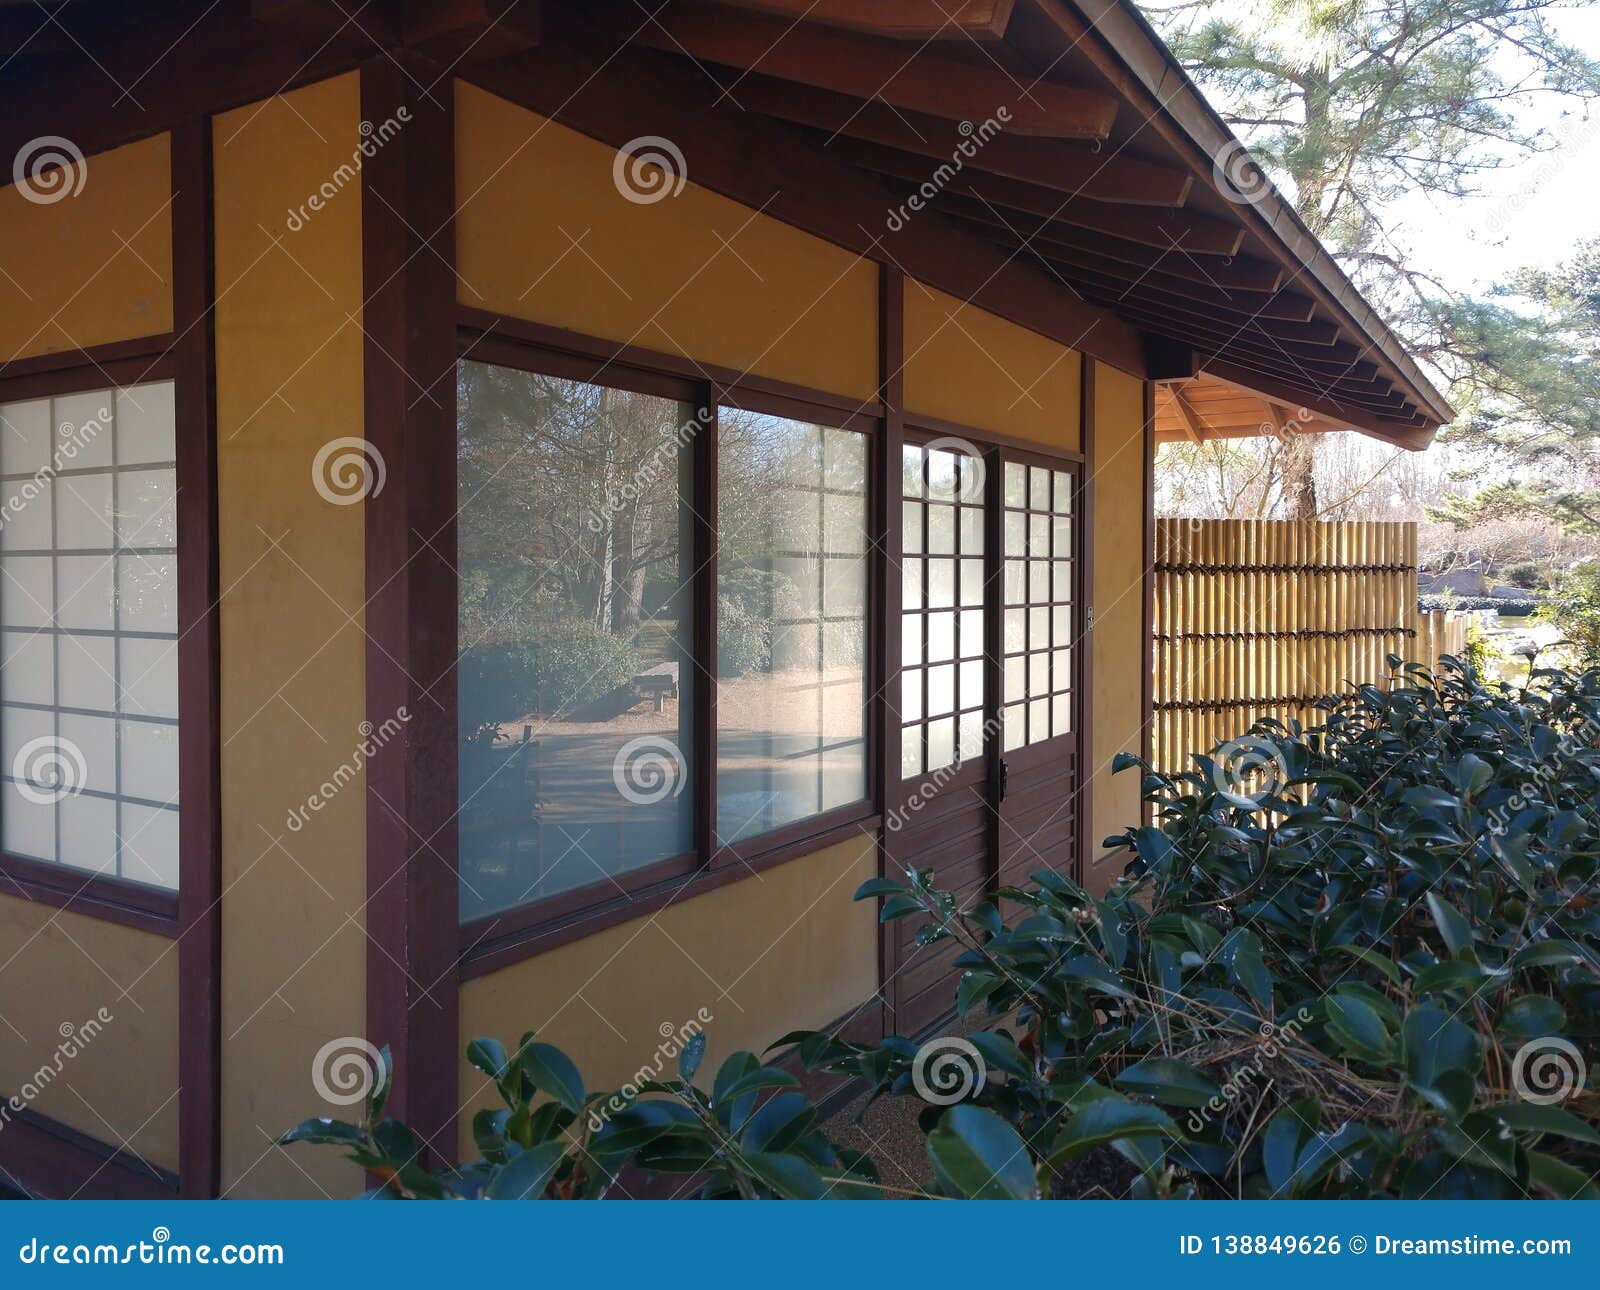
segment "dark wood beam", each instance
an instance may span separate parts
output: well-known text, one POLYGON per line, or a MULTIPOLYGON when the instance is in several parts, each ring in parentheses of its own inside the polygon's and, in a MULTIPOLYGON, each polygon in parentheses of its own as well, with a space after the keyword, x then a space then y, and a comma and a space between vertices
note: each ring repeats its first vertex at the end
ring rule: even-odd
POLYGON ((935 217, 912 219, 896 233, 888 228, 899 199, 879 182, 813 149, 796 128, 733 108, 704 75, 682 62, 645 48, 620 48, 617 39, 565 10, 547 9, 545 39, 537 49, 467 70, 466 78, 488 90, 617 148, 648 132, 670 137, 686 153, 691 181, 874 261, 897 265, 911 276, 1067 346, 1089 353, 1124 371, 1142 376, 1144 358, 1139 332, 1111 311, 1084 304, 1047 274, 935 217))
POLYGON ((268 26, 323 37, 337 33, 358 20, 381 48, 410 48, 448 65, 495 59, 533 46, 539 38, 540 0, 385 0, 354 7, 341 0, 249 0, 250 17, 268 26))
MULTIPOLYGON (((1147 329, 1152 329, 1190 341, 1196 348, 1210 352, 1222 347, 1237 347, 1271 361, 1299 364, 1327 379, 1344 377, 1369 382, 1379 377, 1379 370, 1356 346, 1344 341, 1323 345, 1291 339, 1261 323, 1242 327, 1223 320, 1190 315, 1179 318, 1166 307, 1140 298, 1122 297, 1114 308, 1147 329)), ((1082 294, 1097 295, 1085 285, 1082 294)))
MULTIPOLYGON (((969 171, 946 178, 929 201, 930 208, 940 209, 947 194, 964 196, 1001 211, 1015 211, 1037 216, 1057 225, 1067 225, 1124 238, 1163 250, 1180 248, 1196 255, 1233 256, 1241 247, 1244 234, 1240 225, 1189 212, 1141 208, 1123 209, 995 175, 976 175, 969 171)), ((932 178, 926 162, 896 150, 848 138, 836 138, 828 149, 861 168, 922 186, 932 178)))
POLYGON ((1156 382, 1192 379, 1199 371, 1197 357, 1192 347, 1185 343, 1157 333, 1146 333, 1144 340, 1147 368, 1146 379, 1156 382))
MULTIPOLYGON (((26 141, 49 133, 69 138, 88 155, 161 132, 201 113, 215 114, 346 71, 372 55, 393 35, 370 10, 357 12, 348 26, 332 36, 254 21, 242 0, 203 11, 198 18, 186 9, 142 12, 142 21, 121 32, 114 27, 72 28, 84 43, 64 53, 35 58, 31 43, 0 72, 0 157, 12 157, 26 141)), ((69 23, 78 17, 76 1, 59 18, 69 23)))
POLYGON ((404 44, 448 65, 499 58, 535 46, 539 41, 541 9, 539 0, 402 0, 401 29, 404 44))
POLYGON ((1265 377, 1260 373, 1223 360, 1209 359, 1203 363, 1203 370, 1208 375, 1258 395, 1267 386, 1271 394, 1334 421, 1361 429, 1408 449, 1419 450, 1427 447, 1433 438, 1432 423, 1422 413, 1410 410, 1400 415, 1386 414, 1339 401, 1324 392, 1265 377))
POLYGON ((720 0, 725 5, 819 25, 842 28, 901 40, 927 40, 968 38, 976 40, 998 40, 1003 36, 1014 6, 1014 0, 720 0))
MULTIPOLYGON (((1023 213, 1001 212, 978 201, 949 193, 941 194, 940 209, 944 216, 1012 246, 1024 240, 1053 258, 1061 251, 1143 271, 1152 262, 1150 248, 1140 242, 1051 223, 1023 213)), ((1280 289, 1289 277, 1280 267, 1267 261, 1241 255, 1226 260, 1207 256, 1203 262, 1177 250, 1161 259, 1162 270, 1170 275, 1232 291, 1269 294, 1280 289)))
POLYGON ((971 63, 937 51, 911 49, 902 43, 754 13, 733 13, 724 7, 687 4, 679 0, 648 0, 622 5, 595 2, 590 9, 615 37, 628 36, 677 56, 825 88, 861 99, 876 98, 897 107, 976 124, 1007 112, 1006 128, 1016 134, 1095 140, 1107 138, 1117 112, 1118 99, 1101 91, 1073 87, 1026 75, 1015 76, 988 61, 971 63))
MULTIPOLYGON (((1086 143, 1009 135, 1003 130, 987 138, 972 122, 960 124, 941 117, 893 108, 879 101, 855 99, 826 90, 752 73, 740 79, 730 95, 740 106, 801 125, 980 172, 1024 181, 1049 189, 1106 202, 1173 207, 1184 204, 1194 179, 1182 170, 1128 157, 1099 153, 1086 143)), ((920 167, 931 179, 936 167, 920 167)))
POLYGON ((1183 425, 1186 435, 1194 445, 1199 446, 1207 436, 1202 431, 1202 421, 1184 396, 1181 390, 1172 386, 1162 386, 1162 391, 1167 397, 1171 406, 1175 409, 1183 425))
MULTIPOLYGON (((1083 253, 1064 254, 1031 246, 1030 253, 1042 257, 1069 279, 1086 281, 1102 288, 1163 299, 1170 298, 1187 307, 1204 306, 1207 316, 1214 315, 1238 324, 1250 320, 1272 320, 1312 326, 1334 338, 1337 334, 1331 323, 1313 319, 1313 303, 1309 298, 1286 292, 1271 297, 1236 293, 1169 275, 1157 269, 1144 270, 1105 262, 1083 253)), ((1152 256, 1152 263, 1165 263, 1159 256, 1152 256)))
POLYGON ((365 698, 372 728, 407 712, 406 736, 378 747, 366 764, 367 936, 366 994, 367 1034, 392 1049, 394 1078, 391 1108, 423 1141, 425 1166, 457 1160, 458 921, 455 633, 452 629, 456 585, 454 169, 453 97, 426 94, 432 70, 414 51, 372 60, 361 71, 362 118, 378 122, 408 111, 407 127, 368 161, 362 181, 364 432, 387 467, 387 486, 365 498, 365 698))

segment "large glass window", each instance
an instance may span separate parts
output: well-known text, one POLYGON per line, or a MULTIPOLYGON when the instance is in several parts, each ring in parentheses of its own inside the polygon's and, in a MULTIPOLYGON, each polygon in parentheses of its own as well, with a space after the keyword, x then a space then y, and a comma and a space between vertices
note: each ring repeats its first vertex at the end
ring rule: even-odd
POLYGON ((680 401, 466 361, 458 371, 459 747, 459 848, 463 917, 471 918, 595 884, 616 895, 625 874, 687 852, 693 847, 692 697, 696 683, 691 625, 692 444, 700 426, 694 410, 680 401))
POLYGON ((169 889, 178 887, 178 774, 177 563, 174 392, 170 381, 0 405, 0 638, 0 831, 6 853, 169 889))
POLYGON ((725 845, 866 798, 867 446, 864 435, 726 407, 718 413, 717 837, 725 845))

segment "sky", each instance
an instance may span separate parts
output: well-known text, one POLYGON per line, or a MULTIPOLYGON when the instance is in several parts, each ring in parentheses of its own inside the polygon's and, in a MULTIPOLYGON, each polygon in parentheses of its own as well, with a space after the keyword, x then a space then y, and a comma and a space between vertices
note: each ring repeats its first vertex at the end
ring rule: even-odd
MULTIPOLYGON (((1479 290, 1518 267, 1554 268, 1582 239, 1600 236, 1600 104, 1587 120, 1575 112, 1562 119, 1553 105, 1535 101, 1526 111, 1527 119, 1547 128, 1561 143, 1555 150, 1487 175, 1477 195, 1457 201, 1438 201, 1419 194, 1402 200, 1383 213, 1392 235, 1413 261, 1454 287, 1479 290)), ((1567 41, 1592 54, 1600 54, 1600 9, 1558 12, 1551 23, 1567 41)))

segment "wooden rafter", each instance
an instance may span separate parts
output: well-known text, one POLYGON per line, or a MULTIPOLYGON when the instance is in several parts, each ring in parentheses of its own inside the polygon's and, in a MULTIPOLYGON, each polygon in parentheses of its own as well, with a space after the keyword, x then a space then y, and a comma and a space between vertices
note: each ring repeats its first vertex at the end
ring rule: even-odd
POLYGON ((727 6, 896 39, 923 40, 966 38, 995 41, 1002 37, 1014 7, 1014 0, 719 0, 727 6))
POLYGON ((1256 296, 1237 293, 1174 277, 1157 270, 1144 271, 1099 259, 1088 253, 1068 253, 1046 248, 1032 248, 1032 252, 1057 267, 1068 278, 1088 282, 1099 288, 1147 296, 1157 300, 1172 298, 1181 305, 1200 306, 1241 323, 1249 319, 1265 319, 1301 323, 1313 321, 1314 301, 1295 293, 1283 292, 1273 296, 1256 296))
POLYGON ((1164 392, 1169 402, 1176 410, 1186 433, 1192 443, 1198 446, 1203 442, 1200 419, 1181 390, 1175 385, 1163 385, 1157 388, 1164 392))
MULTIPOLYGON (((865 101, 756 73, 741 77, 732 93, 744 108, 828 133, 883 146, 925 158, 1105 202, 1172 207, 1184 205, 1194 178, 1183 170, 1127 157, 1098 153, 1087 143, 1006 135, 1005 130, 974 140, 972 124, 891 107, 875 99, 865 101)), ((931 175, 935 168, 917 162, 919 168, 931 175)))
POLYGON ((828 89, 863 100, 877 98, 893 106, 958 121, 980 123, 1007 113, 1006 129, 1017 134, 1101 141, 1108 136, 1119 105, 1115 96, 1096 90, 1080 89, 1026 75, 1014 76, 991 63, 966 62, 929 48, 910 49, 903 43, 755 13, 733 12, 721 5, 695 5, 676 0, 649 0, 644 16, 631 5, 618 9, 597 3, 595 11, 642 42, 678 56, 828 89))
MULTIPOLYGON (((965 226, 980 228, 989 236, 1014 246, 1023 241, 1052 258, 1060 251, 1130 268, 1137 273, 1147 269, 1152 258, 1147 245, 1123 238, 1052 223, 1024 213, 1001 212, 978 201, 955 194, 941 194, 940 211, 965 226)), ((1281 289, 1288 277, 1278 265, 1242 254, 1229 258, 1207 257, 1203 264, 1181 251, 1162 257, 1160 270, 1170 276, 1231 291, 1270 294, 1281 289)))
MULTIPOLYGON (((1016 211, 1042 218, 1054 224, 1073 226, 1136 241, 1169 253, 1180 249, 1198 255, 1231 256, 1240 249, 1244 232, 1238 224, 1185 211, 1146 208, 1120 209, 1101 202, 1073 197, 1015 180, 967 171, 946 179, 928 204, 938 210, 947 194, 968 197, 999 211, 1016 211)), ((926 162, 895 150, 840 137, 831 148, 859 167, 920 185, 930 180, 926 162)))

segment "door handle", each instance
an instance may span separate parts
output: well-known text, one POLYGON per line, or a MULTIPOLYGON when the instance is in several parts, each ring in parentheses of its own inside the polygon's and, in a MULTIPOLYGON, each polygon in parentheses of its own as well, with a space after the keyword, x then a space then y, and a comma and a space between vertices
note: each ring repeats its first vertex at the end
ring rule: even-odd
POLYGON ((1008 763, 1003 757, 997 760, 994 778, 994 791, 996 806, 1006 798, 1008 786, 1008 763))

